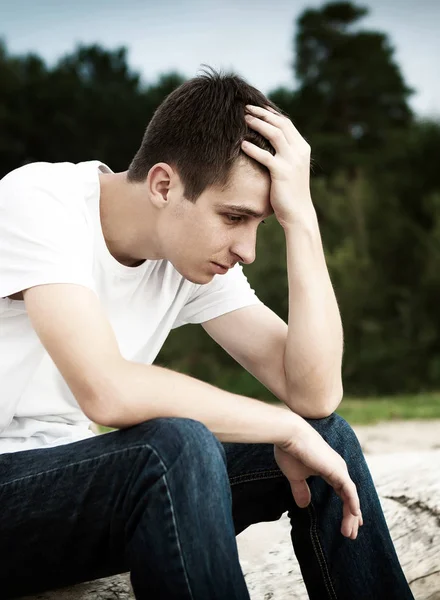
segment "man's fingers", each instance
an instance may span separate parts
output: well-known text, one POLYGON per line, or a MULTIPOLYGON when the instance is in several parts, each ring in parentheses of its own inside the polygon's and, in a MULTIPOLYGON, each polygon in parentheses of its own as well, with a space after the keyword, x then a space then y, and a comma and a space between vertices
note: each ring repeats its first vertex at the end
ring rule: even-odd
POLYGON ((247 141, 243 141, 241 145, 242 150, 249 156, 268 168, 269 170, 273 166, 274 156, 269 152, 265 150, 260 148, 254 144, 247 141))
POLYGON ((353 540, 357 539, 359 529, 363 524, 363 519, 356 487, 353 481, 350 479, 344 482, 339 494, 343 502, 343 522, 341 528, 341 533, 347 537, 353 540))
POLYGON ((342 523, 341 530, 342 535, 352 540, 354 540, 357 538, 359 529, 359 519, 350 515, 346 519, 345 517, 342 523))
POLYGON ((291 488, 294 499, 298 507, 303 508, 307 507, 310 503, 311 497, 310 489, 305 479, 298 481, 290 481, 291 488))
POLYGON ((255 116, 250 114, 246 114, 245 119, 248 126, 258 132, 270 141, 276 152, 284 154, 290 150, 290 146, 288 141, 282 128, 263 119, 258 116, 255 116))
MULTIPOLYGON (((281 115, 281 113, 270 106, 269 105, 265 105, 265 109, 277 115, 281 115)), ((249 106, 251 106, 250 104, 249 106)))
POLYGON ((246 108, 250 113, 258 117, 279 128, 283 131, 286 138, 291 144, 298 143, 298 141, 305 141, 299 132, 288 117, 280 114, 270 107, 264 108, 252 105, 247 105, 246 108))
POLYGON ((361 525, 362 516, 354 516, 351 511, 348 505, 345 502, 343 505, 343 520, 341 526, 341 532, 344 536, 349 538, 353 540, 357 537, 359 529, 361 525))
POLYGON ((350 479, 344 483, 342 490, 342 496, 344 501, 348 503, 350 510, 353 515, 358 517, 361 516, 360 503, 356 487, 353 481, 350 479))
POLYGON ((312 455, 307 456, 303 448, 301 456, 296 456, 299 447, 290 447, 291 457, 288 452, 275 446, 275 457, 280 468, 289 480, 294 500, 299 507, 307 507, 312 499, 306 478, 312 475, 319 475, 331 486, 342 501, 342 513, 341 533, 346 537, 353 540, 357 538, 359 530, 363 523, 363 519, 360 507, 360 503, 356 486, 350 477, 346 463, 340 455, 330 448, 327 448, 327 455, 323 451, 322 460, 312 455), (304 458, 308 458, 307 463, 304 458))
POLYGON ((350 510, 351 514, 357 517, 361 515, 359 499, 356 486, 350 477, 346 468, 342 471, 334 472, 325 479, 333 488, 350 510))
POLYGON ((360 520, 356 519, 354 524, 351 536, 351 539, 354 540, 357 538, 359 529, 359 521, 360 520))
POLYGON ((344 537, 350 538, 353 530, 353 524, 351 520, 351 514, 350 517, 344 517, 342 521, 341 528, 341 532, 344 537))
POLYGON ((287 118, 283 116, 270 107, 262 107, 251 105, 246 105, 246 110, 251 114, 257 116, 262 119, 278 127, 280 127, 287 118))

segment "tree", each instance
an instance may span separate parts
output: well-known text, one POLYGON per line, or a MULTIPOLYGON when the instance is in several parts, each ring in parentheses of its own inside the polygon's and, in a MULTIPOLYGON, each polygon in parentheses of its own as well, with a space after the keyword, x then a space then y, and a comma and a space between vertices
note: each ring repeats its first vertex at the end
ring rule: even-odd
POLYGON ((44 139, 42 124, 47 117, 41 107, 40 98, 44 95, 48 78, 48 73, 46 65, 38 56, 31 54, 21 57, 10 57, 7 53, 5 44, 0 43, 0 177, 14 168, 29 161, 30 157, 29 146, 33 145, 36 139, 44 139))
POLYGON ((99 159, 109 164, 115 170, 125 170, 139 147, 144 131, 156 108, 169 93, 185 80, 179 73, 163 74, 156 83, 146 86, 142 84, 139 74, 132 71, 128 65, 125 48, 108 50, 96 45, 79 47, 63 58, 50 70, 41 59, 31 54, 17 58, 8 56, 4 45, 0 47, 0 122, 2 133, 0 144, 0 176, 21 165, 35 161, 67 161, 78 162, 91 159, 99 159))
MULTIPOLYGON (((440 124, 415 120, 406 103, 409 91, 392 59, 392 51, 383 33, 359 31, 354 28, 366 10, 344 2, 305 11, 300 18, 296 44, 298 52, 295 62, 299 84, 297 91, 280 88, 270 95, 285 110, 312 145, 313 172, 312 193, 320 223, 329 268, 339 302, 345 330, 344 387, 347 393, 385 393, 439 388, 440 384, 440 313, 437 306, 440 293, 440 171, 436 160, 440 141, 440 124)), ((0 176, 30 160, 75 161, 100 158, 116 171, 125 170, 139 146, 144 130, 158 105, 185 79, 176 72, 165 74, 149 85, 142 84, 139 74, 129 68, 125 49, 108 50, 96 45, 79 47, 50 69, 38 55, 9 56, 4 45, 0 45, 0 176)), ((172 332, 158 361, 236 392, 268 400, 273 397, 207 336, 201 327, 188 326, 172 332)), ((287 319, 288 303, 284 234, 274 218, 260 228, 256 262, 244 270, 261 299, 283 318, 287 319)))
POLYGON ((329 176, 344 165, 348 168, 358 163, 359 157, 378 150, 385 144, 390 131, 407 127, 412 121, 412 114, 407 102, 412 90, 406 86, 398 66, 393 59, 393 50, 386 35, 380 32, 362 30, 357 27, 359 21, 368 14, 368 9, 346 2, 333 2, 316 9, 306 9, 297 20, 297 32, 294 41, 294 58, 292 65, 298 86, 295 92, 280 88, 271 93, 271 99, 279 102, 312 145, 317 169, 329 176))
POLYGON ((330 272, 335 286, 344 323, 345 337, 344 382, 347 392, 371 393, 427 389, 440 385, 440 350, 437 333, 440 326, 435 300, 440 289, 440 279, 434 266, 440 257, 438 209, 440 182, 435 156, 440 138, 440 125, 433 123, 420 123, 415 120, 407 103, 411 91, 404 82, 386 35, 380 32, 360 30, 357 23, 367 14, 367 9, 345 2, 325 4, 322 8, 305 10, 298 20, 293 66, 298 84, 296 91, 280 88, 270 95, 288 113, 311 144, 314 162, 313 195, 321 226, 330 272))

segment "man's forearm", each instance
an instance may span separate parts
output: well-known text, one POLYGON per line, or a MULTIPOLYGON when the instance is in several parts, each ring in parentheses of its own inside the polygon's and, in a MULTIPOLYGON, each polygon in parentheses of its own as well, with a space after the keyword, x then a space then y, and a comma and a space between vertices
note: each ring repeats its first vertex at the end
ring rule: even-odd
POLYGON ((166 417, 179 417, 195 419, 205 424, 221 441, 251 443, 272 443, 282 445, 294 437, 295 431, 308 426, 302 418, 282 408, 222 390, 204 382, 183 374, 157 366, 130 362, 121 359, 112 369, 106 390, 102 390, 102 398, 95 398, 89 403, 88 416, 94 421, 103 425, 119 428, 131 426, 153 418, 166 417))
POLYGON ((335 410, 342 397, 341 368, 343 345, 343 335, 341 321, 337 303, 327 268, 318 225, 314 210, 303 220, 299 220, 292 225, 284 225, 286 239, 289 293, 289 305, 288 332, 284 359, 288 396, 287 403, 292 410, 305 417, 318 418, 326 416, 335 410))

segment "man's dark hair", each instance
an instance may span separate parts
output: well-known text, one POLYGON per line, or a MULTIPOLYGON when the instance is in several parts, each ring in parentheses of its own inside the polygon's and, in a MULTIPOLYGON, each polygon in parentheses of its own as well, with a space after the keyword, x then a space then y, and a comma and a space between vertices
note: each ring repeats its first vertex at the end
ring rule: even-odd
POLYGON ((274 154, 274 149, 267 139, 247 126, 244 118, 246 105, 250 104, 262 107, 267 106, 280 110, 258 90, 250 85, 239 76, 232 74, 222 74, 210 69, 198 76, 184 83, 171 93, 157 109, 146 130, 140 147, 129 167, 128 180, 132 182, 141 182, 145 180, 151 167, 158 162, 164 162, 176 168, 184 186, 184 193, 187 200, 195 201, 206 188, 213 185, 223 186, 228 183, 231 168, 238 157, 244 157, 263 170, 267 170, 261 164, 247 156, 241 149, 241 141, 247 140, 274 154))

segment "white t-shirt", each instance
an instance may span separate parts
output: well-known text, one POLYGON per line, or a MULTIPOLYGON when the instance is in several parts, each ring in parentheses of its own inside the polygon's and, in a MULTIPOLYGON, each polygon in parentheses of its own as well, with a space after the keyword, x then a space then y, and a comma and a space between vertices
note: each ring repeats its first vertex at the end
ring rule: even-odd
POLYGON ((32 163, 10 173, 0 181, 0 453, 64 444, 91 436, 90 423, 31 326, 24 303, 6 297, 35 285, 53 283, 73 283, 91 288, 98 296, 116 335, 121 353, 126 359, 149 364, 153 363, 170 330, 187 323, 201 323, 233 310, 259 302, 238 265, 224 275, 217 275, 206 285, 193 284, 180 275, 167 260, 148 260, 138 267, 127 267, 118 262, 108 251, 102 232, 99 209, 100 192, 99 171, 111 172, 107 166, 98 161, 78 163, 32 163))

